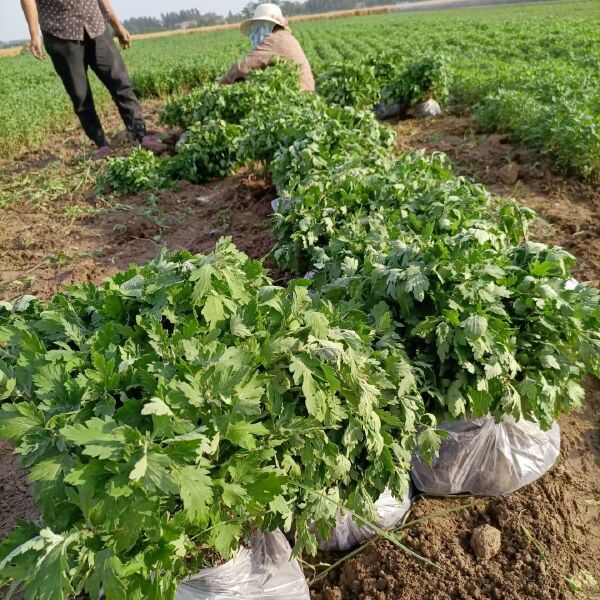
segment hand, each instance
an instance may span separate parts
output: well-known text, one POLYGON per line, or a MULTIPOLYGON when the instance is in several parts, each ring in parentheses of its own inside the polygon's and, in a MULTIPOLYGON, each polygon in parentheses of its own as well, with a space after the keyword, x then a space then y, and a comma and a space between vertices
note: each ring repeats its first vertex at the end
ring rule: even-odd
POLYGON ((119 40, 120 44, 123 49, 127 49, 131 47, 132 40, 131 35, 127 29, 120 23, 116 29, 116 35, 119 40))
POLYGON ((45 60, 46 56, 45 55, 42 39, 40 35, 32 36, 29 47, 32 54, 36 59, 41 60, 45 60))

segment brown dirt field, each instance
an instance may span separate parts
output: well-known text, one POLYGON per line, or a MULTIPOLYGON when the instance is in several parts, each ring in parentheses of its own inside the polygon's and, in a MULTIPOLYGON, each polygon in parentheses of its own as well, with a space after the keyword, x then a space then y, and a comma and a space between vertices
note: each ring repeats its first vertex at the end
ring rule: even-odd
MULTIPOLYGON (((98 283, 134 262, 143 262, 154 257, 162 245, 172 250, 185 248, 195 252, 209 252, 220 236, 231 236, 238 247, 254 258, 264 258, 269 252, 273 242, 267 225, 275 192, 269 182, 260 175, 243 171, 234 177, 204 185, 196 185, 184 182, 174 191, 161 191, 117 198, 98 197, 93 190, 94 173, 84 174, 83 184, 72 192, 55 197, 13 202, 0 211, 0 297, 10 300, 27 293, 47 299, 65 285, 85 281, 98 283)), ((43 169, 56 163, 64 164, 65 173, 77 169, 82 153, 90 149, 77 130, 59 145, 58 138, 51 141, 49 150, 28 152, 13 163, 2 165, 6 174, 18 175, 23 171, 43 169)), ((107 120, 108 130, 123 153, 130 144, 124 132, 118 132, 118 122, 112 114, 107 120)), ((146 113, 151 125, 157 121, 157 103, 148 103, 146 113)))
MULTIPOLYGON (((475 502, 474 506, 463 511, 430 518, 403 530, 403 543, 444 568, 437 571, 385 541, 377 541, 312 588, 312 600, 561 600, 575 597, 564 580, 587 569, 600 580, 600 383, 587 381, 588 402, 584 410, 562 418, 562 455, 557 465, 538 482, 510 496, 499 498, 419 498, 408 521, 475 502), (490 524, 502 531, 501 553, 485 562, 478 561, 470 547, 471 533, 480 524, 490 524)), ((132 262, 151 258, 163 242, 169 247, 208 252, 220 235, 231 235, 237 244, 255 258, 263 257, 273 243, 267 227, 274 191, 267 180, 245 171, 232 178, 206 185, 182 184, 180 191, 149 193, 107 201, 90 194, 92 175, 68 193, 46 194, 42 200, 34 193, 0 210, 0 298, 12 298, 27 292, 47 297, 67 283, 86 280, 97 282, 132 262)), ((580 259, 576 276, 599 285, 600 275, 597 212, 600 201, 599 191, 551 172, 547 165, 530 153, 509 144, 507 138, 477 134, 469 117, 450 116, 439 119, 398 123, 399 147, 447 151, 458 171, 485 183, 494 194, 511 195, 539 211, 542 219, 536 226, 535 238, 562 243, 580 259)), ((6 443, 0 443, 0 538, 9 532, 17 518, 35 518, 37 513, 25 475, 6 443)), ((16 163, 0 165, 9 178, 21 171, 38 173, 58 164, 68 173, 82 168, 74 157, 87 147, 78 133, 70 133, 67 142, 51 139, 48 151, 27 154, 16 163)), ((156 104, 147 104, 151 122, 156 120, 156 104)), ((578 598, 593 598, 598 590, 589 590, 578 598)), ((114 134, 119 128, 114 116, 109 122, 114 134)), ((318 559, 330 561, 336 557, 327 555, 318 559)))
POLYGON ((0 288, 4 297, 11 299, 26 293, 48 298, 62 286, 83 281, 99 282, 134 262, 143 262, 154 257, 163 244, 172 249, 187 248, 194 252, 210 251, 220 236, 232 236, 238 247, 256 258, 262 258, 269 252, 272 242, 266 223, 272 211, 269 203, 274 197, 273 189, 263 178, 242 172, 235 177, 209 185, 182 184, 178 192, 165 191, 120 199, 117 206, 98 200, 79 200, 58 199, 48 206, 33 206, 23 203, 15 203, 3 212, 0 239, 3 266, 0 275, 0 288), (64 211, 72 206, 99 211, 76 219, 64 211))

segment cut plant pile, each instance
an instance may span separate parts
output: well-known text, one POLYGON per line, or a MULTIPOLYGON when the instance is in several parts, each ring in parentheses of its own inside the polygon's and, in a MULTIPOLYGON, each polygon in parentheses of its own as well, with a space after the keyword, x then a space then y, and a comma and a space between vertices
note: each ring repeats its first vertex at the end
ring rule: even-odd
MULTIPOLYGON (((28 296, 2 306, 0 333, 0 394, 6 401, 0 414, 0 435, 16 443, 44 513, 40 525, 22 524, 0 547, 0 573, 13 590, 23 581, 30 598, 59 600, 84 591, 98 599, 102 587, 107 599, 173 598, 179 579, 210 563, 215 554, 226 559, 252 530, 280 528, 296 535, 295 553, 316 553, 315 531, 326 538, 341 506, 365 521, 374 519, 373 503, 387 487, 399 499, 406 493, 413 453, 436 454, 443 432, 435 430, 437 421, 487 415, 534 420, 547 430, 559 416, 581 406, 585 391, 580 384, 585 373, 600 374, 600 307, 597 291, 569 279, 574 258, 562 249, 529 241, 528 224, 535 214, 511 201, 495 202, 483 188, 453 174, 443 157, 411 153, 394 156, 395 136, 367 111, 329 104, 322 98, 290 89, 294 71, 279 64, 235 89, 210 86, 168 105, 164 118, 190 129, 178 155, 161 160, 142 152, 110 161, 99 182, 123 193, 173 185, 178 180, 203 181, 264 160, 280 196, 274 227, 276 264, 299 274, 312 270, 313 280, 294 280, 286 288, 274 287, 263 267, 223 239, 211 255, 161 252, 154 261, 118 274, 99 289, 88 283, 58 295, 45 305, 28 296), (253 105, 252 115, 226 111, 234 93, 239 106, 253 105), (285 96, 278 92, 282 81, 289 89, 285 96)), ((425 69, 412 69, 422 76, 419 98, 440 81, 425 69)))
POLYGON ((273 287, 260 266, 223 240, 212 255, 194 257, 187 252, 158 256, 154 261, 116 276, 100 289, 84 284, 42 306, 30 297, 5 305, 0 334, 2 375, 0 396, 11 399, 0 414, 0 434, 15 443, 35 485, 35 497, 43 512, 43 526, 21 526, 2 543, 1 573, 6 583, 26 580, 28 596, 55 599, 84 591, 97 598, 102 587, 107 598, 173 598, 179 579, 205 566, 205 550, 229 557, 254 528, 296 528, 297 549, 317 550, 310 524, 325 536, 333 524, 339 502, 361 514, 372 515, 372 501, 387 487, 400 497, 407 492, 409 463, 419 431, 422 451, 428 452, 431 420, 418 400, 416 377, 398 348, 370 349, 373 334, 358 316, 337 312, 330 304, 310 299, 306 285, 292 283, 287 290, 273 287))

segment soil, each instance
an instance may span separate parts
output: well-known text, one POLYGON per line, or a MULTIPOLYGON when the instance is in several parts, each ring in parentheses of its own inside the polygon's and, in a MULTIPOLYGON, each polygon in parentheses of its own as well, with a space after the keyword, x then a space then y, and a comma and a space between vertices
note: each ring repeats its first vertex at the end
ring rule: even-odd
MULTIPOLYGON (((414 552, 440 566, 436 569, 386 541, 377 540, 311 588, 312 600, 487 600, 560 600, 574 597, 565 578, 577 577, 584 570, 600 578, 600 382, 587 380, 587 404, 583 410, 562 418, 562 455, 555 467, 538 482, 504 498, 417 498, 402 534, 402 542, 414 552), (500 552, 486 560, 478 559, 471 546, 472 533, 482 525, 494 526, 501 534, 500 552)), ((209 251, 221 235, 231 235, 238 246, 254 258, 263 258, 273 243, 267 226, 275 191, 261 175, 243 172, 231 178, 206 185, 183 184, 179 190, 107 200, 91 194, 91 184, 40 202, 31 195, 0 209, 0 298, 13 298, 28 292, 48 299, 65 284, 89 280, 96 283, 132 262, 153 257, 163 243, 170 248, 187 248, 195 252, 209 251)), ((599 191, 558 174, 531 153, 510 144, 506 137, 477 134, 469 116, 449 116, 441 118, 398 123, 399 147, 446 151, 458 171, 485 184, 494 195, 510 195, 539 212, 541 218, 535 227, 535 238, 563 245, 579 258, 576 277, 600 285, 599 191)), ((36 518, 37 513, 26 478, 8 444, 0 442, 0 538, 8 533, 18 518, 36 518)), ((67 170, 79 168, 77 157, 88 147, 74 129, 65 140, 49 140, 46 149, 4 166, 5 174, 43 170, 59 163, 67 170)), ((157 104, 146 106, 152 122, 156 120, 157 104)), ((331 562, 341 556, 323 555, 316 562, 331 562)), ((118 129, 114 117, 108 123, 114 135, 118 129)), ((274 279, 283 281, 285 274, 275 272, 274 279)), ((124 136, 118 135, 122 147, 128 145, 124 136)))
POLYGON ((465 115, 448 115, 443 117, 404 121, 396 124, 399 150, 423 149, 427 152, 441 151, 448 155, 458 174, 470 177, 484 184, 491 193, 497 196, 510 197, 535 210, 540 216, 531 237, 538 241, 562 246, 577 257, 578 263, 574 272, 576 277, 600 288, 600 218, 600 187, 589 185, 555 172, 552 165, 533 151, 511 144, 507 135, 478 133, 473 118, 465 115))
POLYGON ((11 299, 25 293, 47 298, 64 285, 85 281, 99 282, 134 262, 142 262, 154 257, 163 245, 172 250, 186 248, 195 253, 210 251, 221 236, 231 236, 239 248, 255 258, 262 258, 270 251, 272 240, 266 224, 272 211, 270 203, 275 196, 273 188, 262 177, 246 173, 241 173, 234 177, 208 185, 182 184, 177 192, 168 191, 121 198, 116 206, 99 199, 87 200, 58 199, 49 205, 33 206, 26 203, 14 203, 3 211, 0 238, 3 266, 0 275, 0 289, 5 298, 11 299), (68 210, 75 206, 97 212, 73 220, 68 210))
MULTIPOLYGON (((275 197, 275 190, 263 175, 242 171, 236 176, 202 186, 183 182, 176 189, 115 198, 96 195, 92 179, 77 191, 41 202, 21 199, 0 210, 0 295, 5 299, 13 299, 27 293, 47 299, 65 285, 86 281, 98 283, 134 262, 144 262, 154 257, 163 245, 172 250, 187 249, 195 253, 210 251, 221 236, 231 236, 238 247, 253 258, 261 259, 269 253, 273 242, 267 223, 272 213, 271 202, 275 197)), ((66 172, 77 169, 83 153, 91 149, 76 130, 64 140, 52 140, 46 149, 25 154, 9 165, 3 167, 7 176, 43 169, 58 162, 66 172)), ((112 139, 118 153, 124 153, 131 144, 125 132, 113 131, 112 139)), ((151 125, 158 117, 157 103, 151 103, 146 110, 151 125)), ((109 127, 117 127, 114 118, 108 119, 109 127)), ((272 274, 277 280, 282 275, 275 270, 272 274)))

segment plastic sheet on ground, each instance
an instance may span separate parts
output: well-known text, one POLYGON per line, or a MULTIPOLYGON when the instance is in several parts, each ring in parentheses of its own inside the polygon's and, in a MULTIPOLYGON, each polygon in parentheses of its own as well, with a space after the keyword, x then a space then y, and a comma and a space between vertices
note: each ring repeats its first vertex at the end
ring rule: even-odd
POLYGON ((467 494, 491 496, 508 494, 537 480, 554 465, 560 450, 560 426, 555 422, 550 430, 545 432, 535 423, 523 420, 517 422, 512 417, 498 423, 490 416, 483 418, 444 423, 439 427, 448 433, 448 437, 442 441, 440 453, 430 467, 422 456, 416 455, 413 460, 411 474, 415 487, 422 492, 436 495, 467 494))
POLYGON ((387 119, 399 116, 402 112, 402 107, 400 104, 396 104, 386 105, 382 103, 378 103, 374 108, 374 112, 379 119, 387 119))
MULTIPOLYGON (((373 538, 377 534, 369 526, 357 524, 349 513, 339 511, 336 517, 337 522, 328 540, 319 543, 319 549, 329 551, 345 551, 358 546, 373 538)), ((401 503, 395 499, 389 490, 385 490, 375 504, 379 517, 375 524, 380 529, 391 529, 401 524, 405 516, 412 506, 412 494, 410 490, 401 503)))
POLYGON ((177 600, 310 600, 309 589, 304 575, 297 560, 291 560, 291 548, 285 537, 280 531, 268 533, 255 533, 250 540, 249 547, 242 547, 234 558, 221 566, 205 569, 181 583, 176 595, 177 600))

